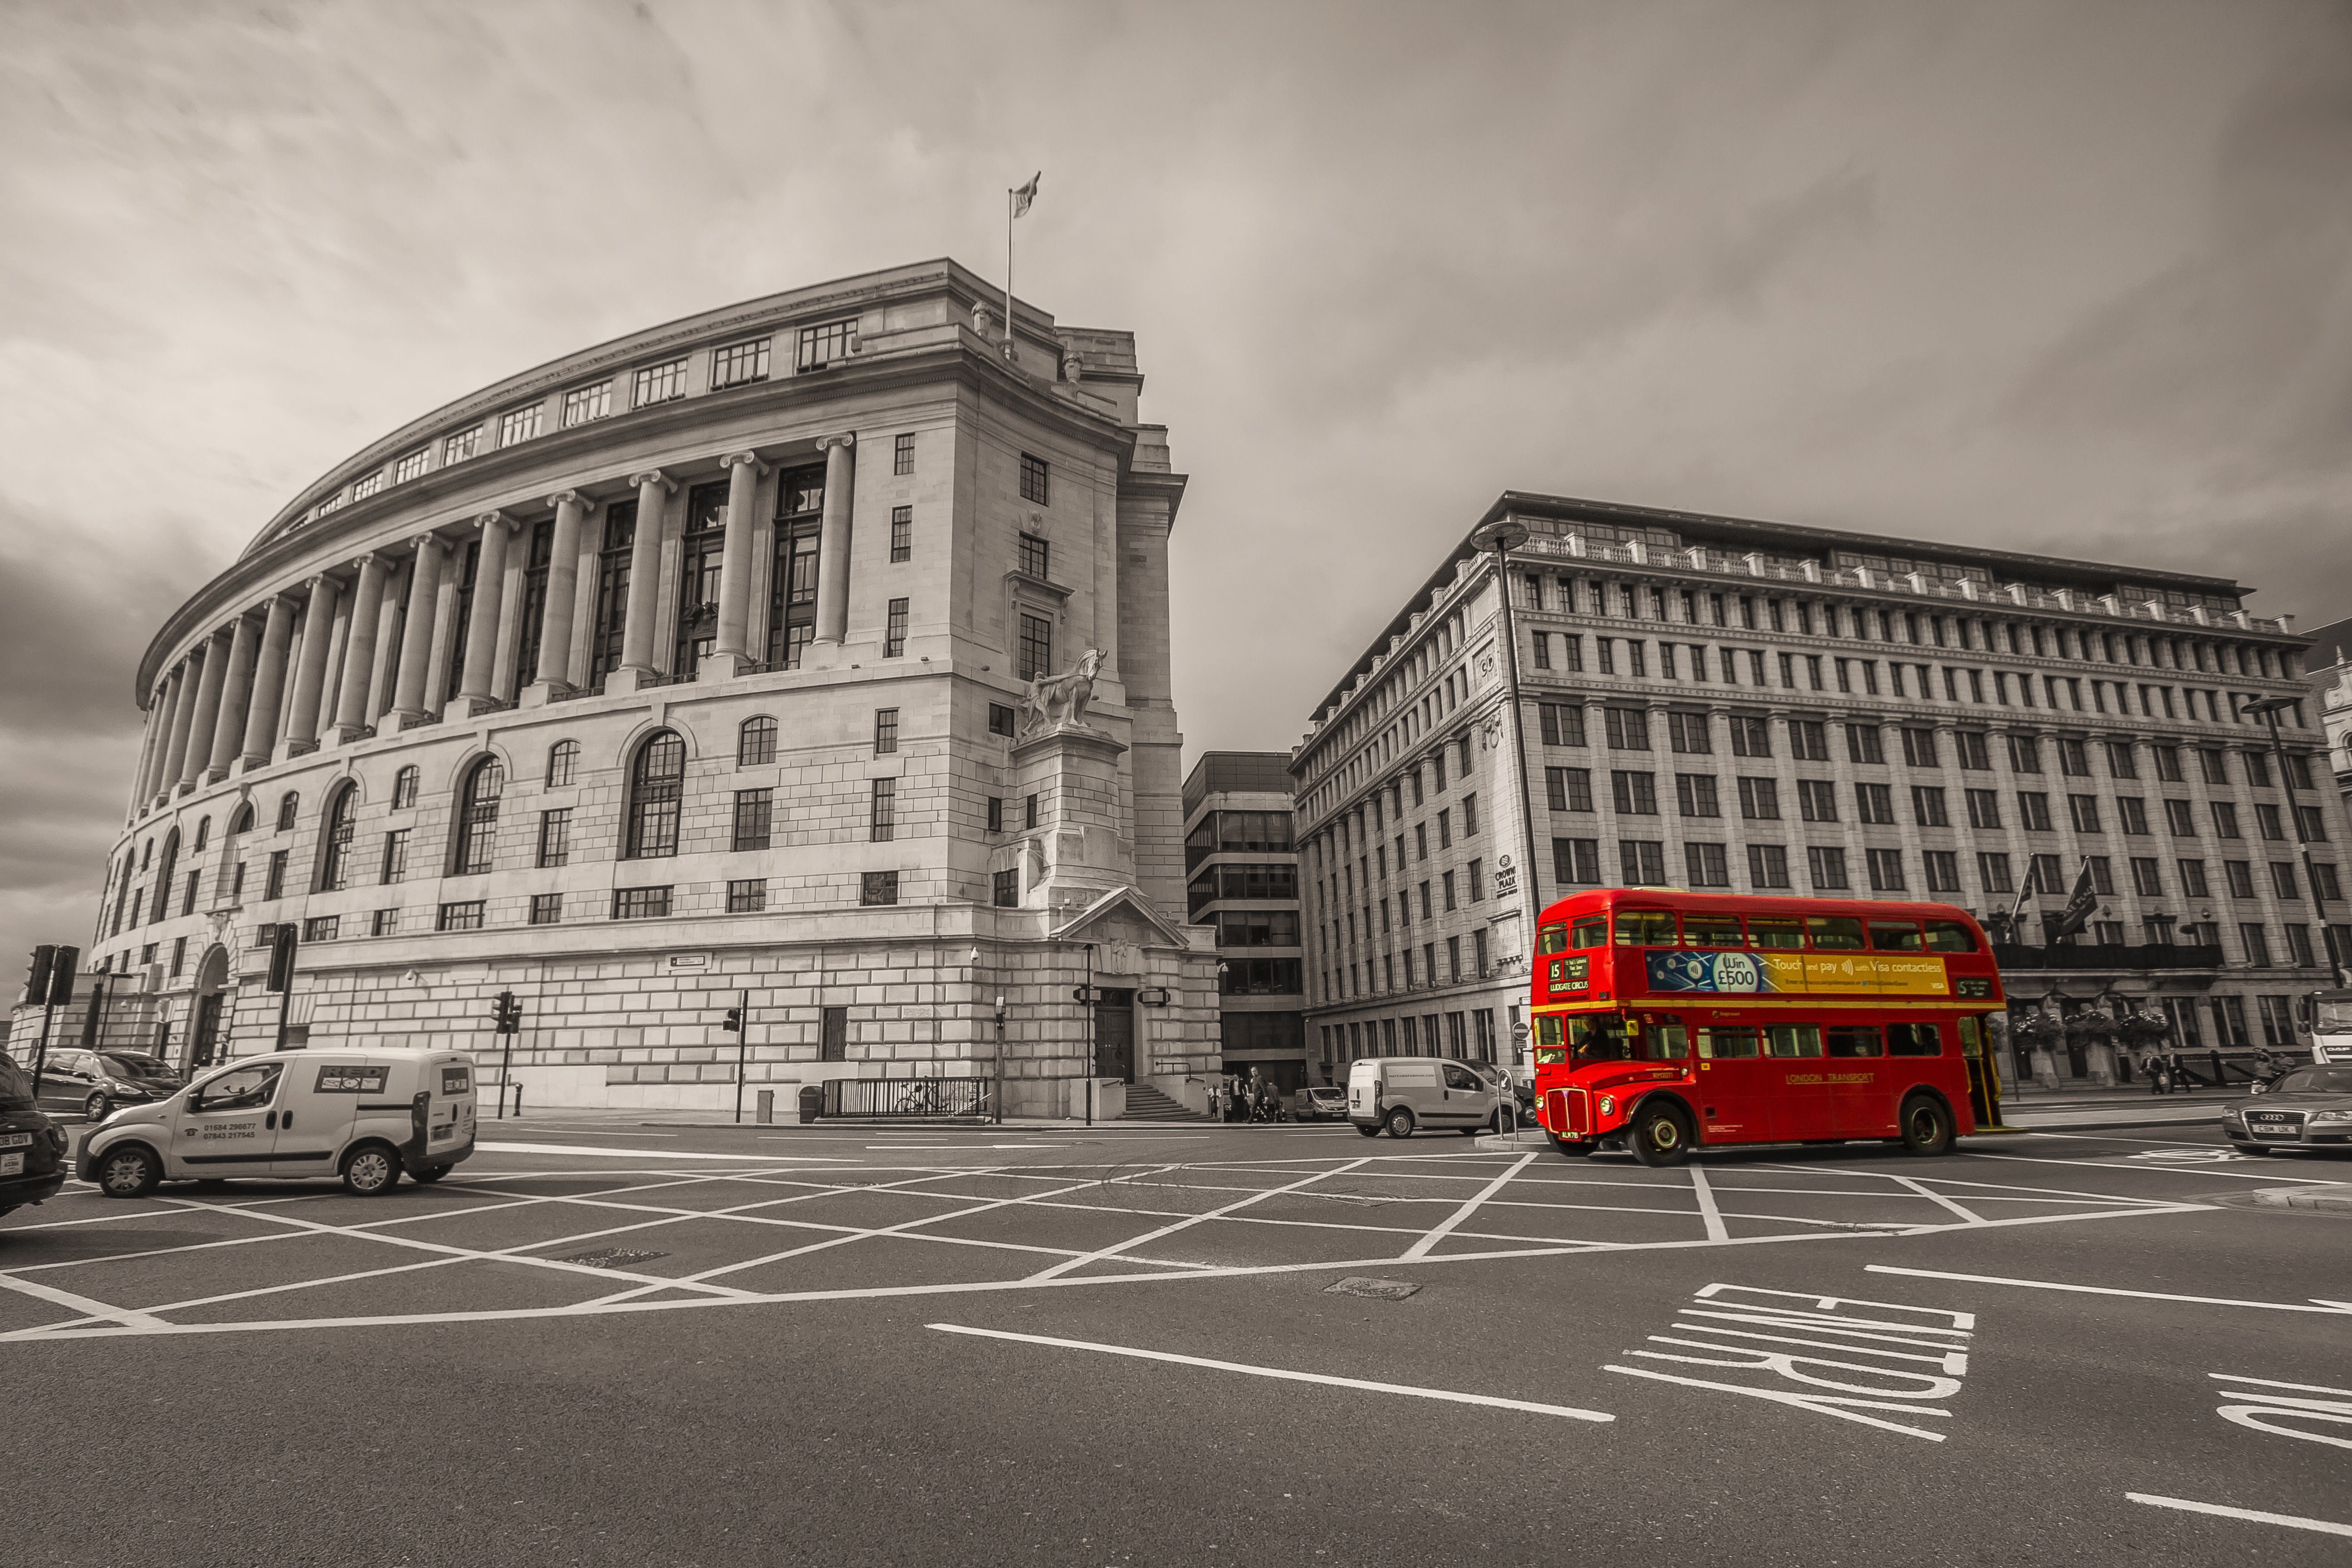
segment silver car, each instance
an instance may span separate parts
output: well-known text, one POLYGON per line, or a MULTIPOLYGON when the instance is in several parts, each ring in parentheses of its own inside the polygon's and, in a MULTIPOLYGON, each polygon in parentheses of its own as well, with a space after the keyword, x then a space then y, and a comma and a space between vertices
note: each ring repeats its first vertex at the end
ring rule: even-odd
POLYGON ((2230 1106, 2222 1115, 2223 1131, 2238 1150, 2268 1154, 2289 1149, 2352 1149, 2352 1066, 2307 1066, 2294 1068, 2257 1089, 2256 1098, 2230 1106))

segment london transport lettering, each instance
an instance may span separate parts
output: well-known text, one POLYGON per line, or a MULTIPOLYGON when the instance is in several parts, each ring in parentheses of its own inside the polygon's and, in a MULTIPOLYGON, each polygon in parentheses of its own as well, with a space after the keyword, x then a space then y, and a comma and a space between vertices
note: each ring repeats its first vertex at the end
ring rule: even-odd
POLYGON ((1563 1154, 1622 1146, 1651 1165, 1679 1164, 1696 1146, 1884 1138, 1927 1155, 1948 1152, 1954 1137, 2000 1124, 2000 1084, 1987 1022, 2005 1008, 1997 965, 1982 930, 1965 910, 1943 904, 1716 896, 1661 889, 1612 889, 1575 894, 1549 907, 1539 920, 1531 999, 1538 1119, 1563 1154))

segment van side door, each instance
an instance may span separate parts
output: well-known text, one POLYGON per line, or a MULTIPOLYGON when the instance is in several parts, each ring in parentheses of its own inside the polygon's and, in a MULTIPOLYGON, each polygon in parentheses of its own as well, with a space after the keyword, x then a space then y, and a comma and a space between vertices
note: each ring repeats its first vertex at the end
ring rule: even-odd
POLYGON ((272 1163, 273 1173, 283 1176, 325 1175, 332 1173, 332 1160, 350 1135, 359 1100, 382 1090, 388 1068, 357 1058, 327 1057, 318 1061, 303 1060, 290 1067, 279 1120, 278 1137, 272 1163))
POLYGON ((277 1136, 277 1103, 285 1063, 265 1059, 213 1075, 192 1090, 178 1114, 167 1153, 167 1175, 217 1178, 269 1174, 277 1136))

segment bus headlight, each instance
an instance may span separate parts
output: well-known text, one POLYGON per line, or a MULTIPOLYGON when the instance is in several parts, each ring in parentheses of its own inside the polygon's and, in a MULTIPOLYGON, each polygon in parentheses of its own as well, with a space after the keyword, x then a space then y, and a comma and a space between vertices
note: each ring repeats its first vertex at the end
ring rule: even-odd
POLYGON ((1598 1110, 1600 1115, 1606 1117, 1613 1114, 1616 1108, 1616 1101, 1614 1096, 1602 1096, 1598 1102, 1598 1110))

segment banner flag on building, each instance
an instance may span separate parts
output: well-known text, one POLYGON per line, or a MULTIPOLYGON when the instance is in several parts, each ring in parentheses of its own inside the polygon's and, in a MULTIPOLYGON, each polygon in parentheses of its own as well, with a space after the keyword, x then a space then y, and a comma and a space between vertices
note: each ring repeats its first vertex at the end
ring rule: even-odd
POLYGON ((1013 331, 1013 222, 1028 212, 1037 194, 1042 174, 1042 169, 1022 186, 1008 188, 1007 251, 1007 272, 1005 289, 1003 353, 1008 362, 1016 362, 1016 350, 1013 331))
POLYGON ((1010 191, 1013 205, 1011 216, 1015 219, 1027 214, 1038 192, 1042 171, 1038 171, 1025 184, 1010 191))
POLYGON ((2071 935, 2084 929, 2097 903, 2098 896, 2095 887, 2089 858, 2085 857, 2063 912, 2052 933, 2053 939, 2071 935))

